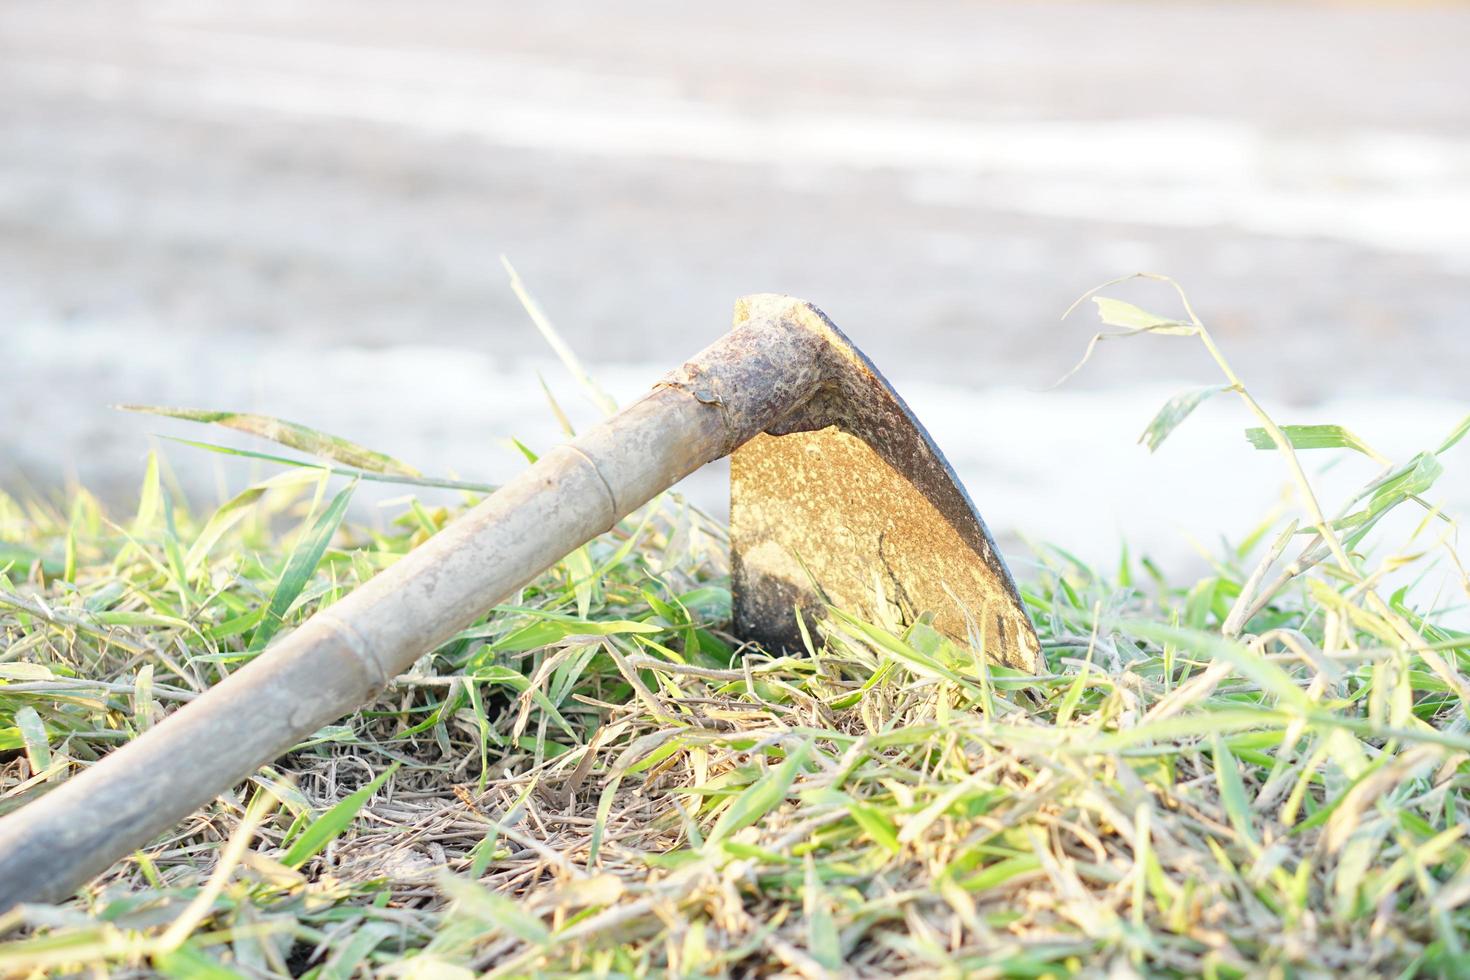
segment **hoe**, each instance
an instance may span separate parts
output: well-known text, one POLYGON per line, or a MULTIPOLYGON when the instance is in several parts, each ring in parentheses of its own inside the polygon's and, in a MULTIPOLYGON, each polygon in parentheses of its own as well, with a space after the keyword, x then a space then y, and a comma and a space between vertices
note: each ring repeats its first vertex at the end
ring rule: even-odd
POLYGON ((274 643, 265 653, 138 738, 0 822, 0 913, 22 902, 62 901, 95 876, 322 727, 366 704, 398 675, 566 555, 696 469, 731 454, 731 540, 735 635, 774 648, 800 649, 796 610, 819 620, 828 604, 899 622, 930 613, 934 628, 958 641, 980 643, 989 658, 1026 671, 1036 671, 1040 649, 1011 577, 974 505, 928 434, 867 358, 817 308, 789 297, 757 294, 737 303, 734 329, 622 411, 568 444, 557 448, 419 548, 274 643))

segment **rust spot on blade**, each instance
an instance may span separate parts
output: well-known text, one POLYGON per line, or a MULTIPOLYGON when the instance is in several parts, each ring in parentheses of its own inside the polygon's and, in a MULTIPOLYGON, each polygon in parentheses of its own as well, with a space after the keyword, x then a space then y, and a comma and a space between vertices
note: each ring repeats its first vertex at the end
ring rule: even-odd
MULTIPOLYGON (((1035 673, 1040 665, 1039 645, 1009 572, 974 505, 926 431, 869 360, 814 307, 803 306, 802 328, 822 334, 823 383, 800 410, 741 446, 731 457, 731 536, 735 626, 739 635, 775 647, 800 647, 794 609, 799 606, 810 624, 824 615, 824 599, 869 618, 910 622, 926 611, 934 614, 934 627, 960 642, 967 643, 970 625, 984 638, 987 654, 996 661, 1035 673)), ((736 318, 793 305, 790 297, 759 297, 743 299, 736 318)))

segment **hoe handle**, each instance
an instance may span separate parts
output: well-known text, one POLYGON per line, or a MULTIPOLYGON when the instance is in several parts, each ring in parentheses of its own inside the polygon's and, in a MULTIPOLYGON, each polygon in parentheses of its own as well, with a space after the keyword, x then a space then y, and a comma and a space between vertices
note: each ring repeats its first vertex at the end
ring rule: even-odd
POLYGON ((137 739, 0 821, 0 913, 26 901, 62 901, 113 863, 156 838, 212 799, 323 726, 365 705, 397 675, 570 552, 708 461, 722 457, 805 402, 821 383, 820 337, 801 327, 811 308, 785 297, 751 297, 737 306, 736 328, 634 403, 573 442, 550 451, 528 470, 408 555, 274 644, 265 653, 137 739))

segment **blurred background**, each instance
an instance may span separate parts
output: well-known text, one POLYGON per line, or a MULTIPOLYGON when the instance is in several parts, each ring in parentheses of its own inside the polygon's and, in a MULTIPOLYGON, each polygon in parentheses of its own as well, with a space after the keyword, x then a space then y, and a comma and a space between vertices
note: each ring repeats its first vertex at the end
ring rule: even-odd
MULTIPOLYGON (((626 400, 722 332, 741 293, 789 292, 821 305, 890 377, 947 452, 1013 560, 1024 535, 1106 562, 1121 541, 1176 565, 1250 529, 1282 496, 1282 461, 1246 447, 1241 404, 1216 398, 1151 455, 1135 440, 1169 395, 1221 379, 1197 341, 1161 337, 1106 342, 1080 374, 1053 390, 1098 327, 1090 304, 1061 321, 1074 298, 1105 279, 1146 269, 1178 278, 1241 375, 1280 421, 1344 423, 1396 459, 1433 446, 1470 408, 1470 8, 1412 4, 819 2, 470 4, 441 2, 2 2, 0 19, 0 487, 49 495, 70 479, 129 506, 156 432, 248 445, 249 441, 108 408, 117 401, 232 409, 280 415, 387 451, 432 473, 496 480, 524 465, 506 437, 543 449, 559 438, 537 372, 581 425, 596 415, 541 341, 507 283, 503 253, 604 387, 626 400)), ((252 477, 250 464, 171 445, 167 453, 186 485, 209 497, 252 477)), ((1132 283, 1108 291, 1160 313, 1179 312, 1166 287, 1132 283)), ((1435 501, 1470 503, 1465 471, 1450 460, 1435 501)), ((723 511, 725 488, 715 471, 689 485, 699 502, 723 511)), ((1377 467, 1344 459, 1324 479, 1355 487, 1377 467)))

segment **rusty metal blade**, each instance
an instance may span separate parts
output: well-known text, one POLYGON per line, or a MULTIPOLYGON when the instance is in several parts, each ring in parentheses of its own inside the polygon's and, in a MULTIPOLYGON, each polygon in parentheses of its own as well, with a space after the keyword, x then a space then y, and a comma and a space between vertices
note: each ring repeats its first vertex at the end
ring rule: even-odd
MULTIPOLYGON (((803 304, 798 314, 804 328, 824 335, 825 379, 820 392, 799 411, 735 451, 731 467, 731 537, 735 627, 738 635, 773 647, 800 648, 795 608, 812 624, 824 617, 825 601, 878 622, 881 618, 908 623, 928 611, 936 629, 963 643, 974 631, 982 638, 989 658, 1034 673, 1040 668, 1039 645, 1012 578, 983 521, 947 461, 912 412, 863 353, 817 309, 803 304)), ((790 297, 750 296, 737 307, 737 322, 779 302, 790 317, 790 297)))

